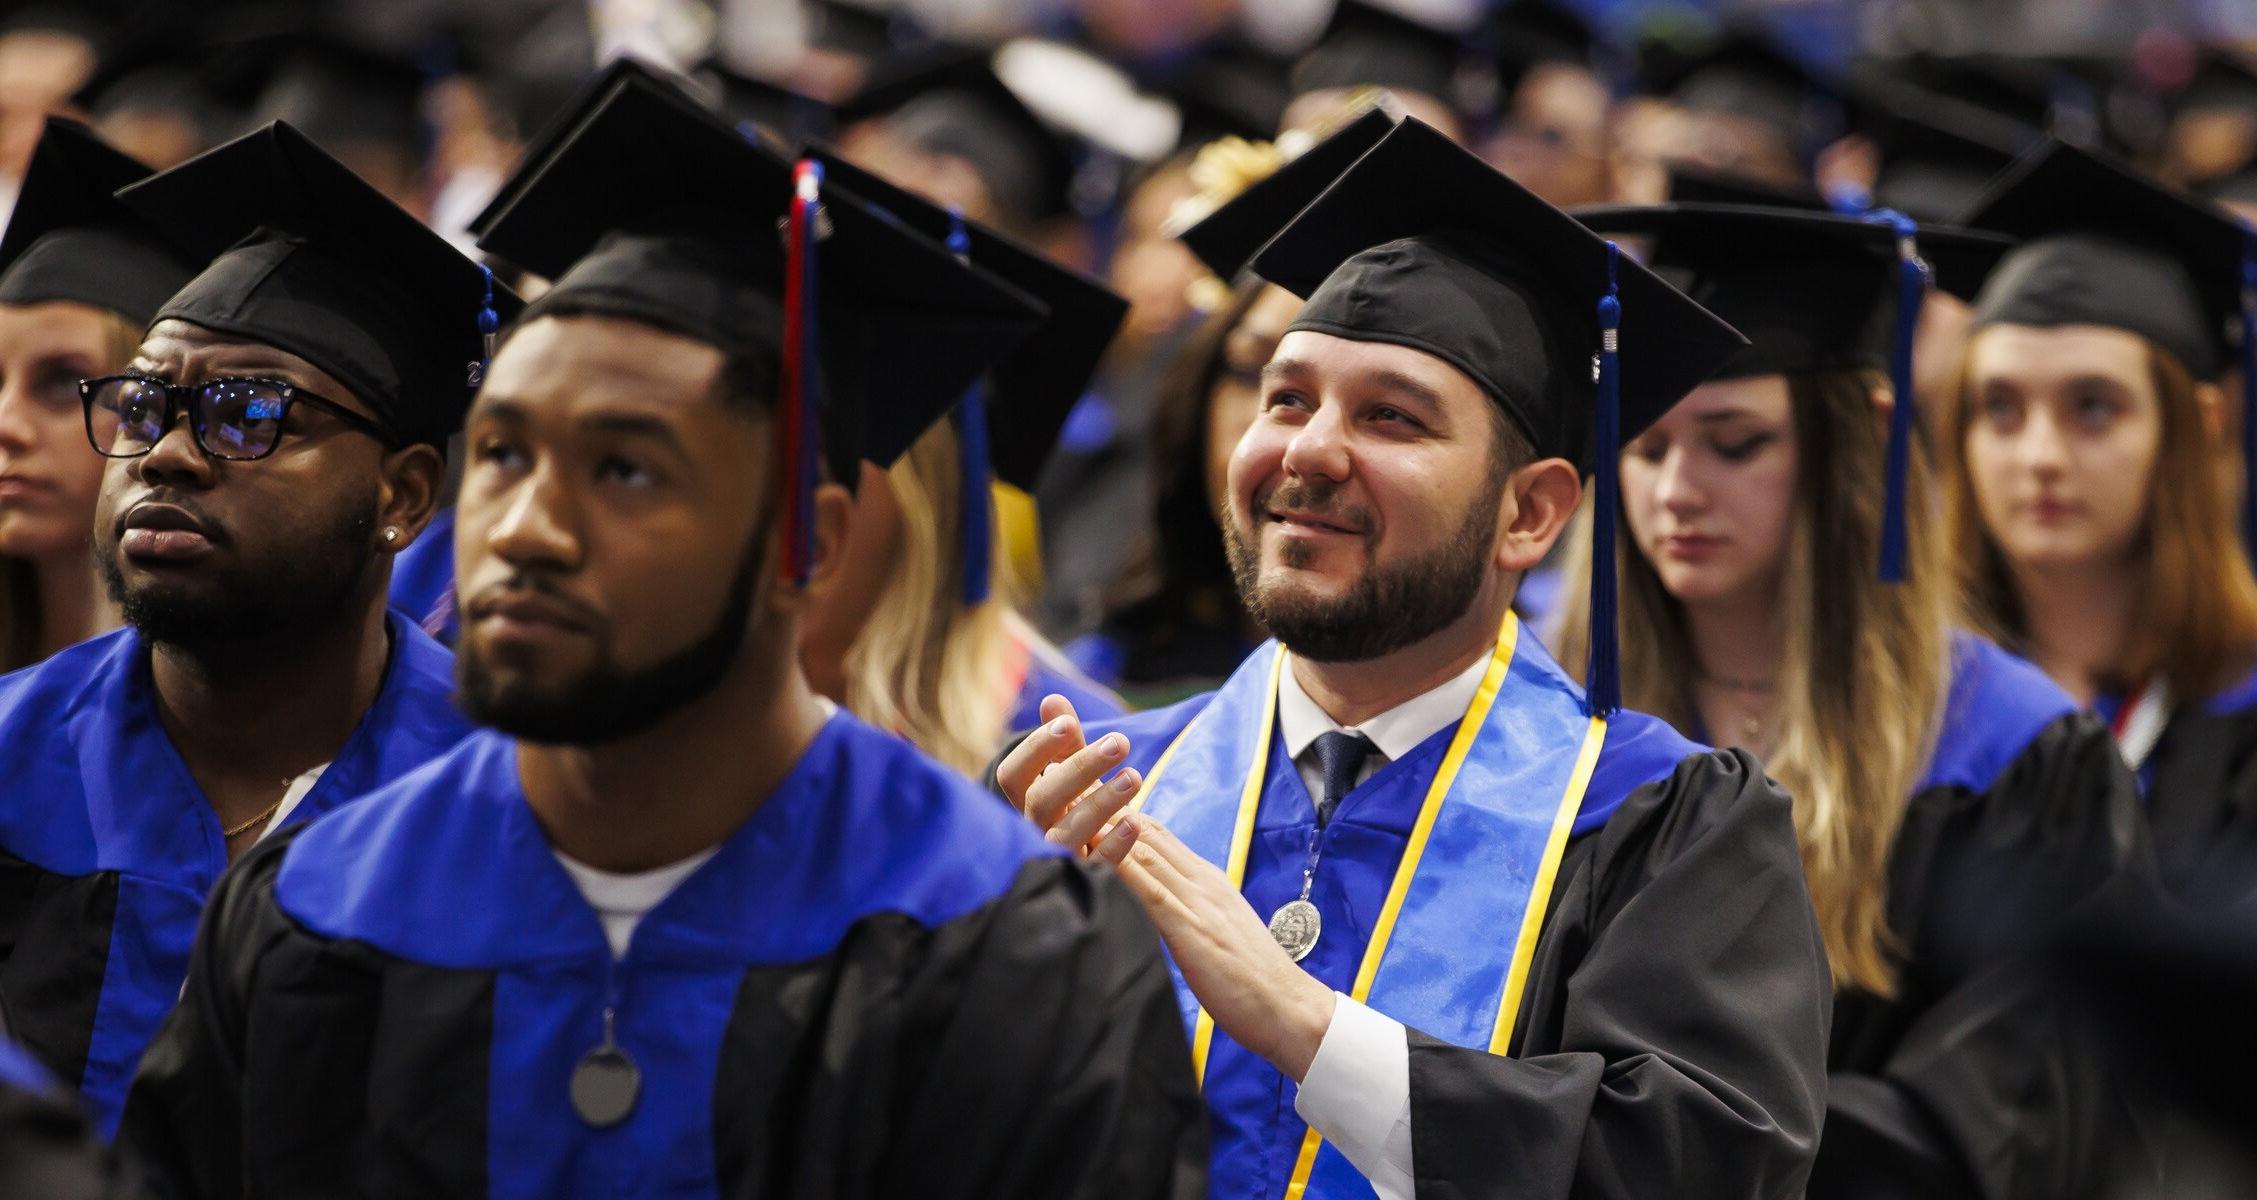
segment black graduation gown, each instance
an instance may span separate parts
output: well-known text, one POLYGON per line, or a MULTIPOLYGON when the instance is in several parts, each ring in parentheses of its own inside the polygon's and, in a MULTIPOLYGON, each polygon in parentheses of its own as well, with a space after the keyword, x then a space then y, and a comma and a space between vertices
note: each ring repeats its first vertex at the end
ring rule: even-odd
POLYGON ((1018 817, 893 738, 835 716, 774 796, 639 924, 625 956, 614 959, 596 917, 554 858, 516 784, 514 743, 490 733, 342 814, 246 854, 214 893, 180 1007, 144 1060, 122 1130, 175 1196, 329 1196, 1194 1197, 1204 1186, 1205 1145, 1188 1053, 1153 930, 1119 883, 1055 853, 1018 817), (621 1125, 592 1129, 568 1102, 572 1067, 603 1039, 605 1007, 617 1010, 617 1042, 641 1066, 641 1098, 621 1125))
POLYGON ((2127 1162, 2126 1136, 2136 1123, 2107 1054, 2035 962, 2035 955, 2065 926, 2152 886, 2152 862, 2134 783, 2104 725, 2075 705, 2035 668, 1978 639, 1960 638, 1950 705, 1929 777, 1910 800, 1891 854, 1888 885, 1888 920, 1901 945, 1896 995, 1888 1000, 1858 989, 1837 997, 1831 1046, 1827 1127, 1809 1192, 1812 1197, 2062 1197, 2090 1194, 2127 1162))
POLYGON ((1686 758, 1667 778, 1632 791, 1604 826, 1567 844, 1536 951, 1509 1058, 1409 1032, 1413 1159, 1419 1200, 1514 1195, 1553 1197, 1795 1197, 1808 1173, 1825 1086, 1814 1048, 1826 1038, 1825 992, 1811 977, 1824 969, 1785 798, 1744 753, 1712 753, 1686 758))
POLYGON ((28 1053, 0 1034, 0 1196, 61 1200, 119 1200, 141 1194, 132 1175, 95 1134, 89 1115, 28 1053))
POLYGON ((2167 891, 2200 908, 2220 908, 2257 900, 2257 677, 2221 695, 2174 711, 2142 768, 2147 781, 2147 808, 2162 883, 2167 891))

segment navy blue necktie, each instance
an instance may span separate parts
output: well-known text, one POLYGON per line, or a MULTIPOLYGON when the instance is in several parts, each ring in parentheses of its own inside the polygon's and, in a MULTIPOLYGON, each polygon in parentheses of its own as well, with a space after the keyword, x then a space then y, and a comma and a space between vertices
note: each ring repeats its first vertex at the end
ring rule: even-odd
POLYGON ((1322 772, 1323 792, 1317 804, 1317 818, 1320 828, 1328 823, 1339 802, 1353 787, 1367 756, 1377 749, 1365 735, 1334 730, 1319 735, 1313 744, 1322 772))

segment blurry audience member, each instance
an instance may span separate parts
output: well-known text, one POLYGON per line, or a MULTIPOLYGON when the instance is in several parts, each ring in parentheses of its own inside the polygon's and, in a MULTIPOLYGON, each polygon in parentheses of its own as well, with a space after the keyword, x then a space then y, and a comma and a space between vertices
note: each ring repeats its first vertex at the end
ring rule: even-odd
POLYGON ((1497 9, 1483 29, 1497 73, 1498 124, 1489 137, 1484 152, 1491 163, 1555 205, 1567 208, 1609 199, 1608 151, 1613 101, 1610 85, 1595 66, 1596 37, 1587 21, 1559 0, 1516 0, 1497 9))
POLYGON ((2174 98, 2159 171, 2165 179, 2180 186, 2201 187, 2246 170, 2257 163, 2257 60, 2221 48, 2206 51, 2185 89, 2174 98))
POLYGON ((35 4, 0 19, 0 218, 9 210, 41 133, 43 118, 56 111, 90 78, 96 66, 96 41, 100 31, 94 15, 71 4, 35 4))
POLYGON ((1841 107, 1831 88, 1808 68, 1754 29, 1738 29, 1691 49, 1661 40, 1642 49, 1641 77, 1649 97, 1625 106, 1617 143, 1618 197, 1631 202, 1652 202, 1667 194, 1659 186, 1668 169, 1682 163, 1779 187, 1809 187, 1814 156, 1842 133, 1841 107))
POLYGON ((1341 0, 1318 44, 1296 64, 1291 79, 1294 96, 1284 115, 1284 128, 1319 131, 1362 89, 1380 88, 1392 95, 1403 111, 1462 142, 1468 132, 1459 106, 1457 78, 1464 47, 1459 32, 1433 27, 1403 13, 1362 0, 1341 0))
POLYGON ((120 615, 103 594, 93 560, 91 533, 105 462, 88 444, 77 383, 123 370, 139 344, 142 330, 164 301, 196 272, 197 266, 111 197, 112 192, 149 174, 145 166, 105 145, 82 124, 48 117, 0 248, 0 672, 14 670, 117 625, 120 615))
POLYGON ((2055 141, 2025 159, 1971 217, 1975 223, 2025 238, 1978 295, 1964 381, 1937 423, 1947 474, 1947 513, 1975 625, 2035 661, 2076 698, 2109 719, 2124 757, 2141 775, 2165 884, 2198 899, 2253 890, 2240 865, 2257 842, 2257 584, 2236 530, 2229 490, 2210 466, 2223 398, 2213 383, 2226 361, 2225 317, 2239 306, 2243 231, 2228 218, 2100 158, 2055 141))

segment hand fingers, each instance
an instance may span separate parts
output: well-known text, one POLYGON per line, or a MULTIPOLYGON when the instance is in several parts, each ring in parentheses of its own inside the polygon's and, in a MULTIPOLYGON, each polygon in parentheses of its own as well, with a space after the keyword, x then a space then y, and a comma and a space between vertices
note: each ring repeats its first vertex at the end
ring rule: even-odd
POLYGON ((1022 811, 1027 809, 1027 791, 1048 766, 1067 757, 1083 748, 1083 731, 1071 703, 1061 696, 1054 695, 1044 698, 1041 707, 1046 722, 1029 734, 997 765, 996 784, 1011 803, 1022 811))
POLYGON ((1047 837, 1056 844, 1072 847, 1084 847, 1101 834, 1136 796, 1142 781, 1140 774, 1132 768, 1124 768, 1103 785, 1083 795, 1048 832, 1047 837))
POLYGON ((1091 851, 1094 858, 1120 868, 1138 839, 1138 829, 1132 822, 1122 821, 1117 823, 1101 837, 1091 851))
POLYGON ((1024 811, 1041 828, 1046 830, 1058 823, 1068 808, 1083 797, 1106 773, 1124 762, 1129 750, 1128 738, 1115 731, 1049 765, 1026 789, 1024 811))

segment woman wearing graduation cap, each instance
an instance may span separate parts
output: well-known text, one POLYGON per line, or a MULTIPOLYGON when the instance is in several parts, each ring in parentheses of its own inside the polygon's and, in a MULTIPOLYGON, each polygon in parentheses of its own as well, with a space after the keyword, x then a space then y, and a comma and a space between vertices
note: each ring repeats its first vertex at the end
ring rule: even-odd
MULTIPOLYGON (((1931 515, 1931 474, 1908 401, 1912 328, 1932 267, 1944 288, 1970 294, 2008 240, 1875 218, 1723 204, 1586 209, 1577 216, 1600 233, 1650 238, 1649 262, 1747 335, 1752 345, 1624 449, 1617 551, 1625 699, 1698 737, 1750 749, 1794 796, 1802 855, 1835 983, 1827 1125, 1809 1195, 2076 1195, 2110 1143, 2100 1116, 2111 1088, 2097 1052, 2080 1052, 2034 993, 2018 953, 2139 861, 2135 792, 2102 727, 2033 667, 1975 636, 1957 631, 1946 545, 1931 515)), ((1571 596, 1558 641, 1571 669, 1588 660, 1588 606, 1571 596)))
POLYGON ((1085 676, 1030 625, 998 590, 1002 576, 992 489, 996 480, 1029 492, 1059 430, 1124 316, 1127 304, 1103 286, 996 232, 894 187, 832 152, 817 150, 831 184, 858 196, 1023 292, 1047 310, 1044 324, 962 398, 950 418, 931 427, 888 469, 864 464, 854 520, 840 554, 840 570, 822 585, 803 636, 803 660, 817 689, 871 723, 896 731, 935 757, 971 776, 985 769, 1006 735, 1038 723, 1037 706, 1046 694, 1065 693, 1086 710, 1116 715, 1125 710, 1117 697, 1085 676))
POLYGON ((1219 690, 1169 708, 1085 728, 1063 704, 998 767, 997 784, 1056 839, 1117 862, 1167 940, 1211 1118, 1215 1193, 1246 1197, 1800 1195, 1818 1139, 1828 992, 1825 959, 1796 856, 1789 801, 1744 753, 1711 751, 1618 704, 1611 663, 1578 688, 1510 612, 1519 576, 1542 559, 1577 505, 1584 462, 1608 505, 1619 430, 1636 434, 1743 343, 1724 323, 1431 128, 1406 118, 1335 179, 1287 165, 1267 192, 1316 196, 1253 257, 1255 272, 1308 299, 1264 373, 1262 406, 1229 467, 1229 541, 1243 597, 1274 635, 1219 690))
MULTIPOLYGON (((2223 213, 2140 178, 2122 166, 2058 142, 2027 155, 1974 212, 1973 222, 2025 238, 1977 296, 1963 382, 1938 424, 1946 474, 1946 516, 1974 625, 2041 665, 2067 692, 2108 719, 2124 757, 2142 779, 2164 884, 2190 899, 2225 900, 2257 892, 2245 866, 2257 852, 2257 590, 2227 484, 2214 464, 2227 398, 2210 382, 2257 351, 2257 320, 2245 311, 2251 236, 2223 213)), ((2257 432, 2242 411, 2243 457, 2257 432)), ((2243 536, 2252 528, 2244 495, 2243 536)))
POLYGON ((28 664, 115 625, 118 617, 100 589, 88 536, 105 460, 87 447, 76 381, 113 374, 129 361, 151 316, 198 266, 112 198, 113 191, 147 176, 148 168, 106 145, 82 124, 49 117, 0 246, 0 674, 28 664))

